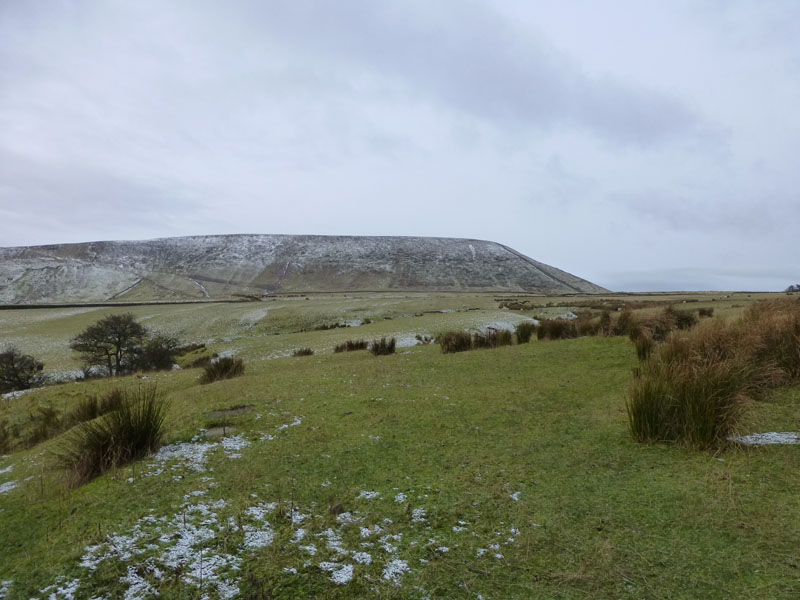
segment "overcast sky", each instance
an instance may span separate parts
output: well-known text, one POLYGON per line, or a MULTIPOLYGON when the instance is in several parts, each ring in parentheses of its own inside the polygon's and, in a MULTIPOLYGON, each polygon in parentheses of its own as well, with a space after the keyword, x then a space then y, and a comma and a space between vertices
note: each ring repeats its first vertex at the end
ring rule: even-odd
POLYGON ((490 239, 614 290, 732 289, 777 290, 800 281, 800 3, 795 0, 552 0, 312 0, 261 1, 26 0, 0 2, 0 246, 227 233, 267 233, 439 236, 490 239))

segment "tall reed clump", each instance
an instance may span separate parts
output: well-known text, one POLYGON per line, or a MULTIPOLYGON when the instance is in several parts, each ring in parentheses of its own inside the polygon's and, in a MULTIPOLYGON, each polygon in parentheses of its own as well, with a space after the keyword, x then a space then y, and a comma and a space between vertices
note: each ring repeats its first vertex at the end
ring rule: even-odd
POLYGON ((764 398, 771 389, 800 381, 800 302, 771 301, 754 305, 737 321, 728 323, 710 318, 690 331, 676 331, 638 367, 630 386, 626 403, 631 434, 637 441, 682 443, 694 447, 709 447, 718 445, 734 433, 747 403, 764 398))
POLYGON ((292 356, 296 357, 305 356, 310 356, 314 354, 314 352, 312 348, 306 347, 307 348, 302 348, 296 349, 293 351, 292 356))
POLYGON ((335 346, 334 351, 336 353, 344 352, 349 351, 354 351, 367 349, 369 343, 365 340, 348 340, 344 342, 335 346))
POLYGON ((379 340, 374 340, 369 346, 369 350, 374 356, 395 354, 396 340, 394 337, 387 340, 384 336, 379 340))
POLYGON ((114 388, 101 397, 94 395, 89 396, 79 401, 77 405, 69 414, 68 420, 71 424, 75 424, 91 420, 115 410, 121 407, 125 400, 124 394, 122 390, 118 388, 114 388))
POLYGON ((555 319, 545 320, 540 323, 537 329, 537 337, 540 341, 545 339, 550 340, 568 339, 578 337, 578 330, 575 322, 572 320, 557 318, 555 319))
POLYGON ((438 334, 436 337, 440 345, 442 353, 453 353, 467 351, 472 348, 472 337, 468 332, 462 331, 449 331, 438 334))
POLYGON ((536 328, 536 323, 532 321, 524 321, 517 324, 514 331, 518 344, 527 343, 529 342, 536 328))
POLYGON ((229 379, 243 375, 245 368, 243 359, 231 357, 221 357, 204 367, 204 372, 200 379, 201 383, 206 384, 225 379, 229 379))
POLYGON ((67 470, 69 482, 73 485, 81 485, 102 474, 144 456, 157 449, 162 443, 165 433, 164 422, 168 405, 154 386, 138 388, 135 392, 125 392, 123 401, 120 406, 100 419, 83 423, 71 431, 55 454, 59 464, 67 470))

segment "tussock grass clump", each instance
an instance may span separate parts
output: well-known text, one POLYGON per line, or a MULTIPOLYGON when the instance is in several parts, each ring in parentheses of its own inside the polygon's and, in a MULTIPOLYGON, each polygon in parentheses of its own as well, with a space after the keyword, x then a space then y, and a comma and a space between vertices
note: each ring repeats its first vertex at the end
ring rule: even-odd
POLYGON ((334 351, 336 353, 353 351, 364 350, 368 348, 368 341, 361 339, 359 340, 348 340, 342 343, 335 346, 334 351))
POLYGON ((644 329, 637 327, 630 331, 629 337, 636 347, 637 356, 640 361, 644 361, 650 357, 655 346, 655 342, 651 333, 648 329, 644 329))
POLYGON ((524 321, 517 324, 514 331, 518 344, 527 343, 529 342, 536 328, 536 324, 531 321, 524 321))
POLYGON ((575 322, 572 320, 557 318, 548 320, 542 321, 537 329, 537 338, 540 340, 554 340, 575 338, 578 337, 578 330, 575 322))
POLYGON ((490 330, 484 333, 482 332, 476 332, 472 334, 471 344, 471 348, 475 349, 490 348, 496 347, 496 332, 490 330))
POLYGON ((468 332, 462 331, 447 331, 436 336, 441 348, 442 353, 453 353, 467 351, 472 348, 472 337, 468 332))
POLYGON ((395 354, 396 340, 394 337, 387 340, 384 336, 380 340, 376 340, 370 343, 369 350, 374 356, 395 354))
POLYGON ((512 331, 503 329, 496 332, 496 346, 510 346, 513 342, 512 331))
POLYGON ((313 349, 309 348, 298 348, 300 349, 295 349, 292 354, 292 356, 296 357, 305 356, 310 356, 314 354, 314 353, 313 349))
POLYGON ((225 379, 228 379, 243 375, 245 369, 244 362, 241 358, 227 357, 221 357, 204 367, 204 372, 201 378, 201 383, 206 384, 225 379))
POLYGON ((107 414, 101 419, 83 423, 71 432, 56 453, 57 462, 67 470, 69 483, 73 485, 80 485, 108 471, 145 456, 159 447, 165 434, 164 422, 167 408, 166 403, 154 387, 140 387, 134 393, 126 392, 119 408, 107 414))
POLYGON ((632 327, 634 326, 635 320, 632 309, 626 307, 619 315, 610 328, 611 335, 618 336, 622 336, 629 335, 632 327))
POLYGON ((721 443, 734 433, 747 402, 763 399, 771 389, 800 381, 800 303, 780 300, 760 303, 749 308, 740 320, 730 323, 708 319, 690 331, 672 333, 663 344, 641 363, 630 386, 626 403, 631 434, 637 441, 682 443, 695 447, 710 447, 721 443))
POLYGON ((714 312, 714 308, 699 308, 698 310, 698 314, 700 318, 706 318, 713 317, 714 312))
POLYGON ((68 417, 68 421, 73 424, 80 423, 91 420, 120 408, 124 401, 124 393, 119 388, 115 388, 100 398, 95 395, 89 396, 79 401, 78 405, 72 410, 68 417))

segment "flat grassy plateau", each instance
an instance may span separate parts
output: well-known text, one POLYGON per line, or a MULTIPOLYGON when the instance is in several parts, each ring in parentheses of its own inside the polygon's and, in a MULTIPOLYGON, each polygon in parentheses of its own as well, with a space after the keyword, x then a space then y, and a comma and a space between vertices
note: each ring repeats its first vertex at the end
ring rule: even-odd
MULTIPOLYGON (((629 339, 593 337, 532 343, 443 355, 437 345, 415 345, 415 336, 562 314, 587 298, 528 298, 531 310, 500 311, 496 294, 363 294, 298 297, 237 304, 0 311, 0 343, 10 343, 44 361, 47 370, 68 371, 78 366, 67 345, 70 338, 106 314, 132 311, 144 325, 245 358, 244 376, 200 386, 201 368, 51 386, 0 402, 0 418, 23 428, 39 406, 66 412, 88 395, 154 384, 169 403, 167 445, 160 453, 71 489, 51 458, 66 434, 0 458, 0 598, 192 598, 796 598, 800 593, 800 487, 798 446, 734 447, 715 453, 634 442, 627 430, 625 396, 637 358, 629 339), (398 337, 397 354, 376 357, 365 351, 332 353, 333 346, 349 339, 375 339, 387 334, 398 337), (323 330, 318 326, 367 320, 369 325, 323 330), (313 356, 291 357, 292 349, 312 347, 313 356)), ((791 388, 749 408, 742 433, 799 430, 800 388, 791 388)), ((715 319, 735 315, 758 295, 699 295, 665 298, 715 308, 715 319)))

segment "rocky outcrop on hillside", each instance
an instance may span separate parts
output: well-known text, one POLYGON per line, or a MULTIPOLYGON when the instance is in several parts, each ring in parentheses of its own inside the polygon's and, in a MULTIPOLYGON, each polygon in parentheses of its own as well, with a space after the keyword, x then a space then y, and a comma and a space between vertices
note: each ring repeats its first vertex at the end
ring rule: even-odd
POLYGON ((496 242, 450 238, 275 235, 221 235, 167 238, 144 241, 112 241, 9 248, 0 248, 0 304, 126 301, 181 300, 296 292, 357 291, 519 291, 549 294, 604 292, 603 288, 575 276, 532 259, 496 242))

